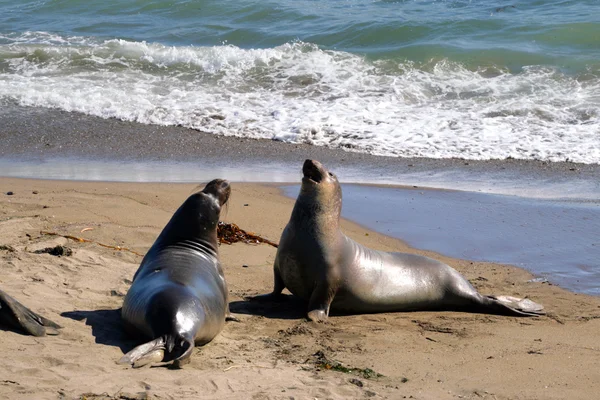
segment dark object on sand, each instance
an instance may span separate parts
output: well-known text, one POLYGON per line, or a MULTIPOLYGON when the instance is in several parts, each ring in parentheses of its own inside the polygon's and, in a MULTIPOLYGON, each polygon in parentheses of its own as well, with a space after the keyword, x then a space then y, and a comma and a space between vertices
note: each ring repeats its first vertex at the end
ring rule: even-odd
POLYGON ((34 336, 57 335, 62 327, 50 320, 40 315, 35 313, 1 290, 0 291, 0 325, 9 327, 17 331, 26 333, 34 336))
POLYGON ((239 226, 233 223, 219 222, 217 231, 219 240, 220 243, 229 244, 240 242, 251 244, 265 243, 277 248, 278 246, 277 244, 267 239, 265 239, 251 232, 244 231, 243 229, 239 228, 239 226))
POLYGON ((44 254, 46 253, 55 256, 71 256, 73 253, 72 249, 69 248, 61 245, 57 245, 54 247, 49 247, 42 249, 34 251, 35 254, 44 254))

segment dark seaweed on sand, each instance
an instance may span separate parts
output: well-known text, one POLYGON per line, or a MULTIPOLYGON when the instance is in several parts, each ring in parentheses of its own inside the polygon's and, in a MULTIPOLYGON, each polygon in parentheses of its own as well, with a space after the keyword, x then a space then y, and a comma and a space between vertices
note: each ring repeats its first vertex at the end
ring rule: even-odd
POLYGON ((366 379, 374 379, 379 378, 384 376, 369 368, 365 368, 347 367, 339 362, 329 359, 322 351, 318 351, 313 355, 314 359, 314 363, 317 368, 336 371, 355 375, 360 376, 366 379))
POLYGON ((278 244, 254 234, 254 233, 245 231, 235 224, 231 223, 219 222, 217 229, 218 238, 220 243, 229 244, 240 242, 251 244, 265 243, 277 248, 278 244))

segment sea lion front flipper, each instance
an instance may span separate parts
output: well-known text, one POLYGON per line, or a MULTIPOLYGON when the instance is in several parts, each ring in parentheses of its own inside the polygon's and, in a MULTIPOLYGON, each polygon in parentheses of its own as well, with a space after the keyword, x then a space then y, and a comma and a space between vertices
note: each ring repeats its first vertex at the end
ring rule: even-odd
POLYGON ((545 315, 544 307, 540 304, 534 302, 526 298, 523 299, 511 296, 485 296, 489 299, 494 302, 501 307, 503 307, 513 312, 517 315, 528 316, 534 316, 545 315))
POLYGON ((327 320, 331 303, 337 290, 332 289, 326 281, 320 281, 314 289, 309 300, 307 317, 310 321, 319 322, 324 322, 327 320))
POLYGON ((62 327, 50 320, 32 311, 4 292, 0 290, 0 320, 3 320, 14 327, 24 330, 25 332, 34 336, 57 335, 62 327))
POLYGON ((151 364, 157 363, 163 361, 166 348, 164 337, 160 337, 151 341, 138 346, 127 353, 116 363, 121 364, 129 364, 136 368, 151 364))
POLYGON ((248 298, 253 301, 261 301, 268 302, 281 300, 283 298, 282 293, 283 289, 285 289, 285 285, 277 267, 277 260, 276 258, 274 269, 274 288, 272 292, 268 294, 259 295, 248 298))

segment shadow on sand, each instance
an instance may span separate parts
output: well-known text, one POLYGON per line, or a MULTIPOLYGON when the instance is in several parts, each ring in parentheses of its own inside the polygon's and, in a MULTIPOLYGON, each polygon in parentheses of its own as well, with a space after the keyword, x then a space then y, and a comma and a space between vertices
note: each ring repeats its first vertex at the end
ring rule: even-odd
POLYGON ((273 319, 301 319, 306 317, 306 310, 307 306, 306 302, 295 296, 282 294, 280 298, 276 300, 264 300, 258 301, 254 300, 236 301, 230 302, 230 311, 235 314, 257 315, 273 319))
POLYGON ((79 311, 62 312, 61 316, 72 319, 77 321, 81 321, 85 320, 85 324, 92 327, 92 334, 95 338, 96 343, 118 347, 125 353, 133 348, 138 342, 127 335, 124 329, 121 317, 121 309, 107 310, 79 311))

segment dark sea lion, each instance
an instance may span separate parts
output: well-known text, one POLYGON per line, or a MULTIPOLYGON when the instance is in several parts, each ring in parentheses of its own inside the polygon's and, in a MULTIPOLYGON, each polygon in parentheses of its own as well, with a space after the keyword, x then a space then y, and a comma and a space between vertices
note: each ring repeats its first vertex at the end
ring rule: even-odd
POLYGON ((274 265, 274 291, 270 294, 254 297, 259 300, 278 298, 285 287, 293 294, 308 301, 308 320, 323 321, 328 317, 330 308, 342 313, 365 313, 426 310, 460 310, 512 315, 531 316, 543 314, 543 307, 529 300, 505 296, 483 296, 462 276, 450 266, 428 257, 402 253, 391 253, 369 249, 347 237, 340 230, 339 222, 342 205, 342 193, 338 178, 317 161, 306 160, 303 167, 302 185, 289 222, 282 233, 274 265))
POLYGON ((15 330, 27 333, 34 336, 57 335, 62 327, 50 320, 32 311, 4 292, 0 289, 0 325, 6 326, 15 330))
POLYGON ((226 319, 230 319, 227 287, 218 256, 217 226, 222 206, 227 202, 231 191, 229 183, 225 180, 216 179, 207 184, 203 190, 192 195, 180 206, 143 259, 133 279, 133 283, 124 300, 122 315, 126 329, 151 341, 136 347, 122 357, 119 363, 131 364, 136 367, 159 362, 171 362, 175 368, 189 362, 194 346, 208 343, 223 329, 226 319))

